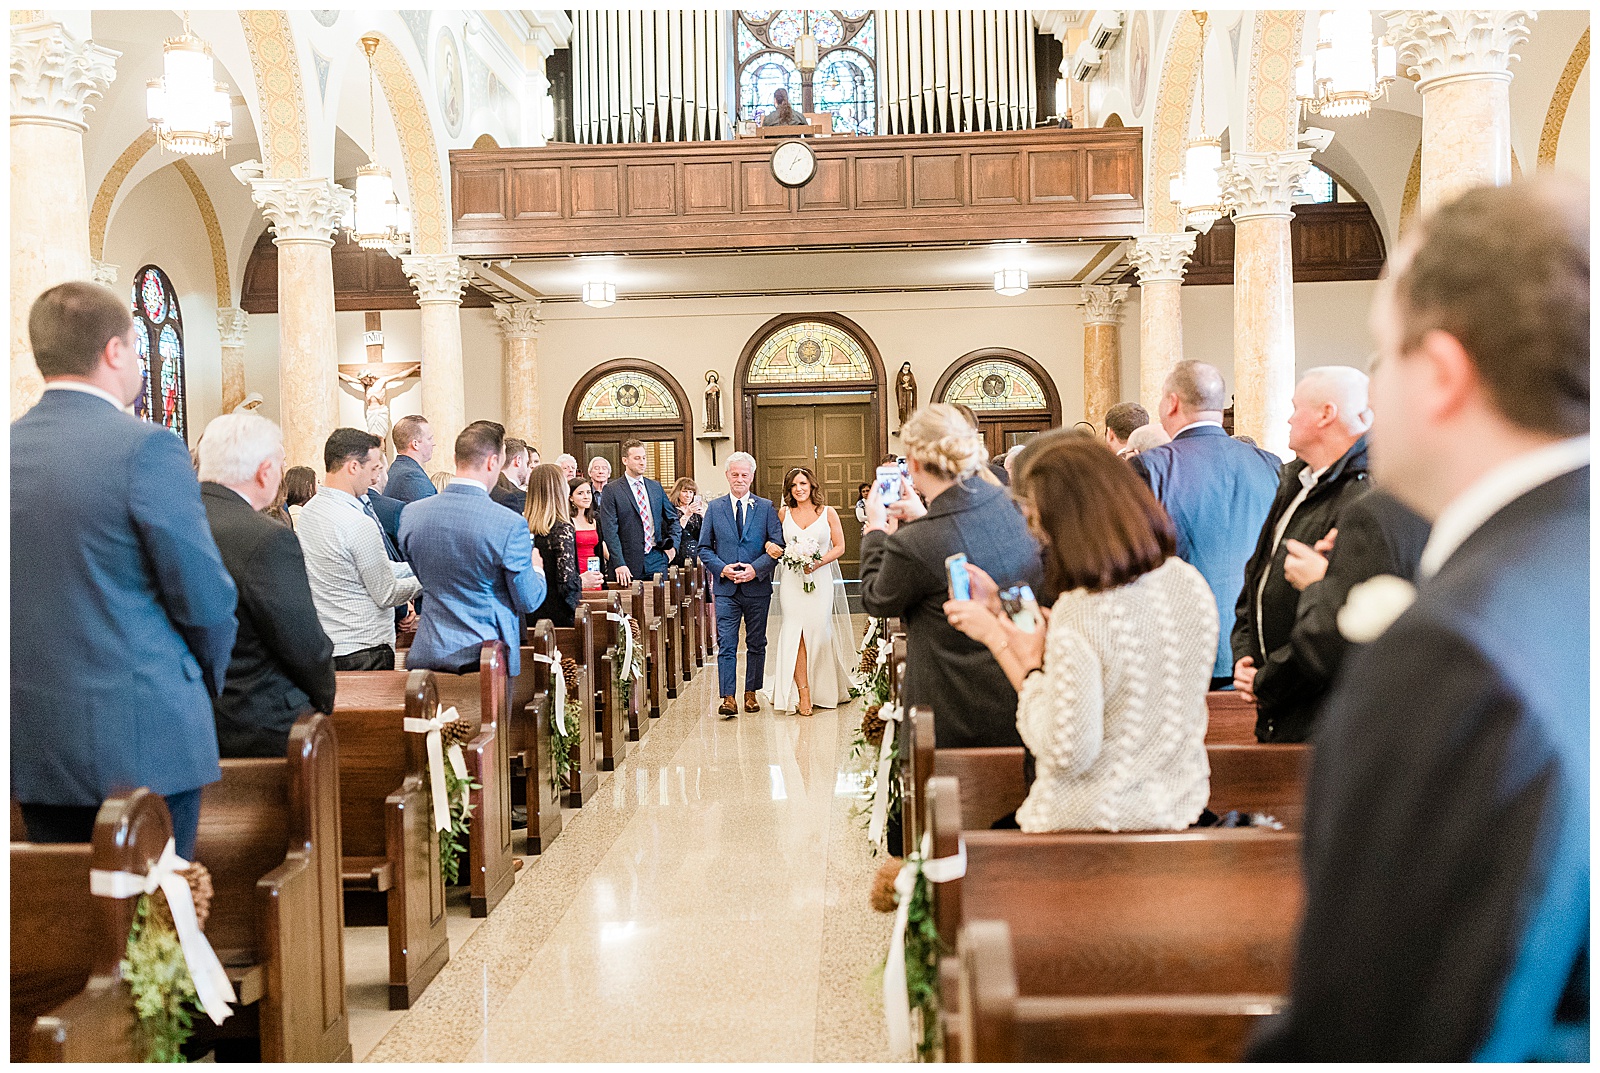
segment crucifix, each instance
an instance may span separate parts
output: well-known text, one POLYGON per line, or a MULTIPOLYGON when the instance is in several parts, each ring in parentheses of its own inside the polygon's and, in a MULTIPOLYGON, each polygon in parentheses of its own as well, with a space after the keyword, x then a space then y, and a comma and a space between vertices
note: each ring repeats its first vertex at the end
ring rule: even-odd
POLYGON ((386 442, 392 423, 389 401, 392 388, 420 373, 420 363, 386 362, 383 355, 383 338, 381 328, 381 313, 369 310, 366 314, 364 338, 367 352, 367 363, 359 365, 342 365, 338 367, 338 376, 352 392, 359 391, 364 398, 367 430, 386 442))

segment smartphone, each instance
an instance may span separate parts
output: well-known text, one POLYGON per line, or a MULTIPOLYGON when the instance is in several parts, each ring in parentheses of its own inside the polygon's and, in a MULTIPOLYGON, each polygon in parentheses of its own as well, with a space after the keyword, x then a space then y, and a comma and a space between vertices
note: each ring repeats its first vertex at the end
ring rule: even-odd
POLYGON ((600 557, 592 556, 586 560, 586 572, 593 573, 598 573, 600 570, 600 557))
POLYGON ((697 511, 703 506, 704 502, 703 495, 697 493, 692 502, 693 509, 697 511))
POLYGON ((875 478, 881 501, 885 504, 895 502, 902 498, 904 476, 897 465, 891 464, 877 467, 875 478))
POLYGON ((1029 633, 1036 632, 1040 619, 1038 605, 1029 585, 1024 584, 1003 590, 998 594, 1002 608, 1019 630, 1029 633))
POLYGON ((908 463, 906 458, 902 456, 897 459, 898 468, 903 478, 909 481, 908 463))
POLYGON ((956 553, 946 558, 945 562, 949 583, 949 592, 951 600, 971 600, 970 576, 966 568, 967 556, 963 553, 956 553))

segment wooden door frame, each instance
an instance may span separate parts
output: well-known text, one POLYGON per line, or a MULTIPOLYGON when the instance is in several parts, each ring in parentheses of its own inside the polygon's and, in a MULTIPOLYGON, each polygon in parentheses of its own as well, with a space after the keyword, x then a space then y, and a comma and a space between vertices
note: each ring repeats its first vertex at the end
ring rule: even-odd
POLYGON ((756 396, 775 391, 798 391, 813 395, 844 393, 873 392, 875 402, 869 409, 875 427, 869 442, 877 442, 877 455, 869 460, 869 468, 886 455, 888 435, 886 403, 887 381, 883 361, 871 337, 854 321, 840 314, 823 312, 782 313, 768 320, 750 337, 742 351, 735 370, 734 385, 739 407, 738 418, 734 423, 734 449, 752 453, 756 442, 755 431, 756 396), (875 379, 871 381, 798 381, 791 383, 765 383, 754 385, 747 382, 748 372, 758 349, 772 334, 792 324, 808 321, 830 324, 851 336, 861 347, 871 365, 875 379))
POLYGON ((1050 375, 1039 362, 1022 352, 1004 347, 986 347, 968 353, 955 360, 945 371, 937 382, 931 397, 933 401, 942 402, 946 391, 954 378, 967 368, 982 361, 993 360, 1009 361, 1026 369, 1036 380, 1044 392, 1047 403, 1047 410, 974 410, 981 419, 988 416, 1017 418, 1032 417, 1047 413, 1051 422, 1050 427, 1058 427, 1064 422, 1060 395, 1050 375))
MULTIPOLYGON (((564 410, 563 423, 564 448, 570 445, 580 451, 583 436, 611 438, 615 431, 620 442, 630 439, 672 439, 676 442, 677 457, 684 460, 678 476, 694 477, 695 466, 692 411, 682 386, 672 374, 660 366, 641 358, 623 357, 606 361, 590 369, 577 383, 570 394, 564 410), (598 380, 609 374, 627 370, 642 372, 664 384, 676 400, 681 416, 677 422, 661 419, 639 422, 609 421, 577 421, 577 414, 583 398, 598 380)), ((580 472, 587 472, 587 462, 580 458, 580 472)))

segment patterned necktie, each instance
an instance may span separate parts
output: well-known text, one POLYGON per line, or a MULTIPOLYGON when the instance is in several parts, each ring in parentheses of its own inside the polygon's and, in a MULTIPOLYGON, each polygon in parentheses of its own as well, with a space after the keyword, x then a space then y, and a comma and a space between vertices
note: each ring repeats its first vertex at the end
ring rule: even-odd
POLYGON ((744 533, 745 515, 744 502, 743 498, 736 501, 736 521, 739 538, 742 540, 744 533))
POLYGON ((359 499, 364 512, 370 518, 378 525, 379 531, 384 543, 386 554, 392 561, 404 561, 376 513, 369 500, 364 496, 359 499))
POLYGON ((653 521, 642 479, 636 482, 630 478, 629 483, 633 490, 643 526, 644 548, 647 554, 654 549, 654 542, 653 521))

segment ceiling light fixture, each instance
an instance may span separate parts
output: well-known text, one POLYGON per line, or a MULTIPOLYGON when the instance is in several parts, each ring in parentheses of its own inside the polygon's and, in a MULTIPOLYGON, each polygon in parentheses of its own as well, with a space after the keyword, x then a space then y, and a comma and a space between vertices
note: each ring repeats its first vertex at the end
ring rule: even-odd
POLYGON ((353 210, 345 222, 353 240, 366 249, 393 249, 408 246, 411 222, 409 211, 400 206, 390 171, 376 161, 375 140, 375 72, 372 59, 381 40, 375 36, 366 36, 361 39, 369 67, 369 162, 357 168, 353 210))
POLYGON ((997 293, 1009 297, 1021 295, 1027 291, 1029 287, 1028 273, 1024 270, 1019 268, 1009 268, 996 271, 994 278, 994 288, 997 293))
POLYGON ((228 86, 215 80, 212 56, 208 45, 190 31, 188 11, 183 12, 183 33, 178 37, 165 39, 163 46, 163 77, 147 82, 147 119, 162 150, 185 155, 207 155, 224 151, 231 136, 232 104, 228 86))
POLYGON ((594 281, 583 284, 581 302, 593 308, 605 308, 614 304, 616 300, 616 289, 613 283, 602 281, 594 281))
POLYGON ((1192 12, 1200 30, 1199 119, 1200 137, 1189 142, 1186 147, 1184 169, 1170 179, 1169 198, 1182 211, 1185 225, 1205 234, 1223 214, 1220 178, 1222 155, 1220 138, 1206 138, 1204 63, 1207 13, 1201 9, 1192 12))
POLYGON ((1329 118, 1357 117, 1368 114, 1373 102, 1386 97, 1388 85, 1396 79, 1396 49, 1386 41, 1375 44, 1371 28, 1371 12, 1365 8, 1321 10, 1318 23, 1318 39, 1313 55, 1302 57, 1295 64, 1296 94, 1304 108, 1329 118))

